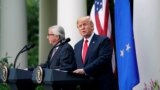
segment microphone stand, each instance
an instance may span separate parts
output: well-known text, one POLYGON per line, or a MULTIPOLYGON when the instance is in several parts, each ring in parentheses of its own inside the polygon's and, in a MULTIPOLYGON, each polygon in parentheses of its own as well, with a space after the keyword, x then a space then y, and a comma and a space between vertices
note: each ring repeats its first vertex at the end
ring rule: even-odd
POLYGON ((28 46, 25 45, 19 52, 16 56, 13 67, 16 68, 16 63, 18 58, 20 54, 24 52, 25 50, 24 49, 28 46))

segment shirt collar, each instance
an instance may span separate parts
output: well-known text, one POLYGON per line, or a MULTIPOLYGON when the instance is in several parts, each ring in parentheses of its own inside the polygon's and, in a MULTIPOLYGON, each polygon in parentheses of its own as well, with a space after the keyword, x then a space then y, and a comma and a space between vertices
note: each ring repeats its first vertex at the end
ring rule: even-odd
POLYGON ((93 32, 89 38, 84 38, 84 42, 86 40, 88 40, 88 45, 89 45, 92 38, 94 34, 93 32))

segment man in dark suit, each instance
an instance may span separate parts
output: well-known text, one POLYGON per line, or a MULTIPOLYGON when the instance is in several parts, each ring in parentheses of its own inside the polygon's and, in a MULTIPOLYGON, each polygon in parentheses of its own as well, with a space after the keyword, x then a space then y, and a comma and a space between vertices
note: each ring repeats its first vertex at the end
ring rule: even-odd
POLYGON ((77 66, 77 69, 72 72, 74 73, 84 75, 86 75, 94 77, 96 81, 95 83, 96 84, 92 86, 93 88, 89 90, 116 90, 115 82, 114 77, 112 70, 111 58, 112 56, 112 49, 109 38, 97 35, 94 32, 93 34, 94 27, 93 23, 88 15, 84 17, 80 17, 77 21, 77 27, 79 31, 83 38, 84 39, 80 40, 75 46, 74 49, 75 53, 75 57, 77 66))
POLYGON ((75 69, 75 66, 74 53, 73 49, 71 45, 67 43, 62 44, 61 41, 62 43, 64 39, 65 41, 65 35, 64 28, 60 26, 57 25, 49 27, 48 32, 47 38, 50 44, 52 45, 52 50, 51 48, 50 52, 48 56, 48 59, 47 63, 43 64, 42 67, 47 67, 51 69, 64 70, 71 71, 75 69))
MULTIPOLYGON (((74 51, 71 45, 67 43, 64 43, 65 37, 65 35, 64 28, 60 26, 57 25, 49 27, 48 32, 47 38, 49 42, 49 44, 53 45, 52 46, 52 50, 51 48, 50 52, 48 56, 48 59, 46 63, 39 66, 42 66, 42 68, 48 68, 57 70, 62 71, 62 70, 69 71, 69 72, 74 70, 76 67, 76 65, 74 57, 74 51)), ((65 85, 56 85, 55 87, 54 85, 54 90, 74 90, 75 88, 76 87, 72 87, 65 85)))

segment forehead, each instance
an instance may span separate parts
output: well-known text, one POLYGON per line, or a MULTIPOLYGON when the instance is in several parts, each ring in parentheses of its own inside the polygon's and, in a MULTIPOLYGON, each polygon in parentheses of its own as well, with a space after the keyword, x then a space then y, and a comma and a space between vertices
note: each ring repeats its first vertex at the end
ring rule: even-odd
POLYGON ((53 32, 51 28, 48 29, 48 33, 54 34, 53 33, 53 32))
POLYGON ((89 21, 89 19, 85 17, 81 17, 83 18, 79 18, 77 22, 78 24, 83 23, 88 23, 89 21))

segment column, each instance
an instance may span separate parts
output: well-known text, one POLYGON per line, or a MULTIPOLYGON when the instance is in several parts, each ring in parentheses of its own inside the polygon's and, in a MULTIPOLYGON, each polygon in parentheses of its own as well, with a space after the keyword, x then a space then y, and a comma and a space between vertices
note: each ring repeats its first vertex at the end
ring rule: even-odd
POLYGON ((87 8, 86 4, 87 6, 86 2, 88 1, 84 0, 58 0, 58 25, 60 25, 64 27, 66 35, 66 37, 70 37, 71 39, 70 43, 73 47, 74 45, 77 41, 81 39, 81 37, 77 28, 77 25, 76 25, 78 17, 87 15, 87 8))
POLYGON ((48 31, 48 27, 53 25, 57 24, 57 0, 40 0, 40 4, 39 8, 40 6, 39 15, 39 64, 44 63, 46 62, 47 58, 48 55, 51 48, 51 44, 50 46, 49 43, 46 36, 47 36, 48 31))
MULTIPOLYGON (((1 0, 0 1, 0 28, 1 28, 1 0)), ((1 50, 1 39, 0 40, 0 52, 1 50)), ((1 52, 0 54, 0 60, 1 58, 1 52)), ((0 29, 0 33, 1 33, 1 29, 0 29)), ((1 34, 0 35, 1 38, 1 34)))
MULTIPOLYGON (((1 29, 0 38, 0 49, 1 47, 0 53, 0 57, 5 57, 5 54, 8 53, 8 56, 12 57, 7 59, 9 59, 9 63, 13 63, 17 54, 23 46, 27 44, 27 26, 26 9, 26 4, 25 0, 1 0, 0 6, 1 8, 0 19, 1 17, 0 24, 1 24, 0 31, 1 29)), ((27 67, 27 53, 22 53, 18 59, 17 64, 17 68, 23 68, 27 67)))

